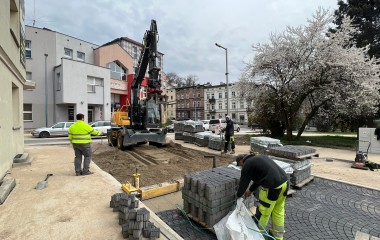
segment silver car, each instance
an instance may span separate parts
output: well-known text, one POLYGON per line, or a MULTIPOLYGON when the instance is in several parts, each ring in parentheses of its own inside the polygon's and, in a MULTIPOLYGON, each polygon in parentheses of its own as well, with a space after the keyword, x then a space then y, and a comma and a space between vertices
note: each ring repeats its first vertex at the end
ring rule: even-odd
POLYGON ((44 138, 54 136, 68 136, 68 130, 71 125, 75 123, 73 122, 59 122, 50 127, 44 127, 38 128, 34 130, 31 132, 32 136, 37 137, 44 138))

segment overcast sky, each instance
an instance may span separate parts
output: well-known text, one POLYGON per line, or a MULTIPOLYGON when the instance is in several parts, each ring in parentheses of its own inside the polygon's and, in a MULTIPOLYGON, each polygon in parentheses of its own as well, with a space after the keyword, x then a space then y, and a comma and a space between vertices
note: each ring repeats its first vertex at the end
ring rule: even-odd
POLYGON ((254 53, 252 49, 253 44, 268 42, 270 32, 282 32, 287 25, 293 26, 304 25, 307 19, 320 7, 334 11, 337 7, 337 0, 192 0, 60 0, 25 0, 26 24, 32 26, 35 19, 35 27, 45 27, 93 43, 101 45, 114 39, 125 36, 141 42, 145 32, 150 26, 150 19, 156 19, 159 35, 158 50, 164 54, 164 73, 174 72, 184 77, 191 73, 197 75, 201 84, 208 82, 215 84, 225 81, 225 51, 215 46, 215 42, 228 49, 228 59, 229 81, 234 82, 238 80, 246 62, 253 58, 254 53))

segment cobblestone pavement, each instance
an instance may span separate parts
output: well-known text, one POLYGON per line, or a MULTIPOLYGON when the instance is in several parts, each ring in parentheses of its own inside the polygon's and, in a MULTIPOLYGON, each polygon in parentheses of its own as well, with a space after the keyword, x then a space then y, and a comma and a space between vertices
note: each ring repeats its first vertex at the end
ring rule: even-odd
MULTIPOLYGON (((314 181, 303 187, 302 190, 298 190, 294 196, 287 199, 285 225, 286 231, 284 239, 289 240, 309 240, 316 239, 331 240, 354 239, 357 231, 364 232, 376 237, 380 237, 380 192, 378 191, 315 177, 314 181)), ((203 228, 195 223, 190 224, 187 218, 178 210, 174 209, 156 214, 184 239, 216 239, 215 235, 206 230, 198 230, 191 225, 203 228)))
POLYGON ((285 239, 344 239, 354 239, 357 231, 364 232, 376 237, 380 237, 380 192, 364 188, 319 178, 315 178, 315 180, 297 192, 295 196, 287 199, 285 226, 286 230, 285 239))
POLYGON ((218 238, 207 229, 202 229, 203 227, 193 222, 190 223, 188 219, 177 209, 173 209, 175 210, 171 210, 163 211, 156 214, 178 234, 185 240, 213 240, 218 238))

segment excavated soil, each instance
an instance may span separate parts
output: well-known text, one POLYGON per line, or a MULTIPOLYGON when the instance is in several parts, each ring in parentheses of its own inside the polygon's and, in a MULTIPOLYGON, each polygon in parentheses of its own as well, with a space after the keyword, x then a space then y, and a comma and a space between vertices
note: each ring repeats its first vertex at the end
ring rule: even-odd
MULTIPOLYGON (((147 144, 137 145, 124 151, 111 147, 104 143, 92 143, 93 155, 92 160, 102 169, 110 174, 120 182, 124 183, 127 181, 132 182, 132 175, 137 171, 141 174, 140 179, 140 187, 147 186, 179 179, 184 177, 188 173, 211 168, 213 163, 210 158, 205 159, 204 155, 213 155, 209 153, 186 148, 176 143, 171 142, 163 147, 152 146, 147 144)), ((223 156, 217 155, 217 166, 225 166, 234 161, 234 157, 230 155, 223 156)))

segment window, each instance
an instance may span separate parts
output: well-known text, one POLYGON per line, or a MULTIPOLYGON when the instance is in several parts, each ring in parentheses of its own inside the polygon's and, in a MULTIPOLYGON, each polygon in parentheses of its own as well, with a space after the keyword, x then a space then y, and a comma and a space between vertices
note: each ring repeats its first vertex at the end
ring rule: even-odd
POLYGON ((235 97, 235 92, 233 90, 232 94, 232 97, 235 97))
POLYGON ((84 62, 85 60, 85 53, 81 52, 78 51, 77 54, 77 60, 82 61, 84 62))
POLYGON ((228 106, 227 101, 225 104, 225 107, 227 110, 228 106))
POLYGON ((26 80, 28 81, 32 81, 32 72, 26 72, 26 80))
POLYGON ((219 95, 219 99, 223 98, 222 97, 222 93, 220 91, 219 95))
POLYGON ((73 50, 68 48, 64 48, 64 57, 67 58, 72 59, 73 57, 73 50))
POLYGON ((30 40, 26 40, 25 43, 25 54, 26 58, 31 58, 32 54, 31 56, 31 42, 30 40))
POLYGON ((193 107, 196 107, 196 102, 194 100, 193 104, 193 107))
POLYGON ((57 73, 57 79, 56 83, 57 83, 56 87, 56 91, 60 91, 61 89, 61 84, 60 73, 57 73))
POLYGON ((211 109, 210 108, 210 104, 207 104, 206 107, 207 110, 211 109))
POLYGON ((105 66, 111 70, 111 79, 120 80, 126 80, 127 70, 126 68, 121 65, 121 64, 116 61, 114 62, 109 63, 105 66))
POLYGON ((197 95, 198 97, 199 98, 200 98, 200 94, 201 95, 199 91, 197 95))
POLYGON ((93 77, 89 77, 88 75, 87 80, 87 92, 91 93, 95 93, 96 91, 96 86, 103 86, 103 79, 93 77))
POLYGON ((219 103, 219 109, 222 109, 222 103, 219 103))
POLYGON ((193 98, 195 98, 196 94, 194 92, 193 94, 193 98))
POLYGON ((171 100, 173 100, 173 96, 171 96, 171 100))
POLYGON ((200 107, 200 101, 197 101, 197 107, 200 107))
POLYGON ((158 56, 157 59, 157 67, 161 68, 161 56, 158 56))
POLYGON ((225 92, 225 98, 228 98, 228 92, 225 92))
POLYGON ((214 93, 212 93, 211 96, 212 99, 214 99, 214 93))
POLYGON ((24 121, 31 121, 33 120, 32 111, 32 104, 23 104, 23 115, 24 121))
POLYGON ((242 101, 240 101, 240 108, 244 108, 244 102, 242 101))
POLYGON ((236 103, 234 102, 232 102, 232 109, 236 109, 236 103))
POLYGON ((210 94, 207 94, 207 99, 210 99, 210 94))
POLYGON ((132 54, 134 59, 138 58, 137 57, 137 48, 138 47, 134 46, 132 48, 132 54))
POLYGON ((236 114, 234 113, 231 114, 232 119, 236 119, 236 114))

